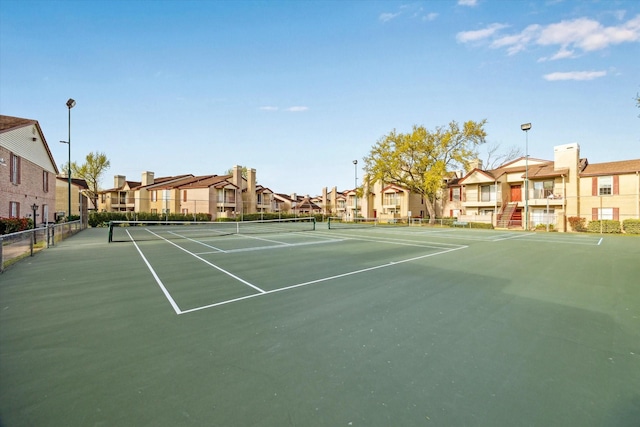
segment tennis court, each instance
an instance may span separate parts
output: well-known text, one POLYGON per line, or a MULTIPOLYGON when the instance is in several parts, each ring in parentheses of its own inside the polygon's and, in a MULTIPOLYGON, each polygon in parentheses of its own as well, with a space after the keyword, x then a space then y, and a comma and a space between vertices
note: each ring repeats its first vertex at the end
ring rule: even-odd
POLYGON ((194 226, 165 229, 157 226, 114 229, 111 244, 108 229, 89 229, 7 270, 0 277, 0 415, 3 425, 60 425, 377 426, 450 425, 638 426, 640 408, 640 240, 627 236, 513 232, 456 228, 394 227, 329 228, 323 223, 281 229, 204 231, 194 226))

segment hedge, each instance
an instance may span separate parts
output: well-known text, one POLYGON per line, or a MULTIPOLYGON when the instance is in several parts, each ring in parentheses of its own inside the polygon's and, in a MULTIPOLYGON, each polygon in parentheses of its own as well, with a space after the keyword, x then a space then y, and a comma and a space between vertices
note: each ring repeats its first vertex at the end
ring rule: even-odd
POLYGON ((595 220, 589 222, 587 229, 588 232, 614 234, 618 234, 622 232, 621 223, 617 220, 595 220))
POLYGON ((640 219, 625 219, 623 222, 623 228, 625 233, 630 234, 640 234, 640 219))
POLYGON ((185 214, 175 213, 167 215, 142 212, 93 212, 89 215, 88 224, 92 227, 102 227, 107 226, 110 221, 163 221, 167 220, 172 221, 211 221, 211 215, 207 213, 202 213, 192 214, 185 214))
POLYGON ((22 231, 27 230, 33 228, 33 223, 31 218, 0 218, 0 234, 8 234, 22 231))

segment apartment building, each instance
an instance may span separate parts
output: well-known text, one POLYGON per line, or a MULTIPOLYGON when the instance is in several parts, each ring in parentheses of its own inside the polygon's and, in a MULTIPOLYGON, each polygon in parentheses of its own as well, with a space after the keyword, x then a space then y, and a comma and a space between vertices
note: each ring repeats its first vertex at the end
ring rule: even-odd
POLYGON ((160 214, 180 213, 187 214, 208 213, 214 218, 234 218, 239 215, 273 211, 273 194, 270 189, 256 184, 256 169, 247 169, 247 176, 243 177, 241 166, 234 166, 231 174, 195 176, 191 174, 156 178, 153 172, 142 172, 141 181, 129 181, 123 176, 117 174, 114 178, 114 187, 99 193, 99 211, 144 212, 160 214))
POLYGON ((447 183, 443 212, 466 221, 488 222, 499 228, 534 228, 540 224, 552 226, 555 230, 568 231, 568 218, 575 216, 585 218, 586 220, 640 218, 640 159, 590 164, 587 158, 580 158, 580 148, 577 143, 554 146, 554 161, 523 157, 491 170, 483 170, 480 162, 461 179, 447 183))
POLYGON ((0 115, 0 217, 17 218, 33 217, 35 211, 35 223, 53 222, 56 208, 56 188, 55 177, 59 172, 38 121, 30 119, 0 115))

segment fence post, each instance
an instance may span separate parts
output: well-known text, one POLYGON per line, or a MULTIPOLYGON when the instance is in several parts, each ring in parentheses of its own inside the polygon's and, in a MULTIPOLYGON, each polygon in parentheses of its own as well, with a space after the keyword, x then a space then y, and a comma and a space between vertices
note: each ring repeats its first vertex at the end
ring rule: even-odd
POLYGON ((0 237, 0 273, 2 273, 4 269, 3 267, 4 263, 3 256, 3 238, 1 234, 0 237))
POLYGON ((37 229, 33 228, 32 235, 30 241, 30 256, 33 256, 33 252, 36 238, 36 230, 37 229))

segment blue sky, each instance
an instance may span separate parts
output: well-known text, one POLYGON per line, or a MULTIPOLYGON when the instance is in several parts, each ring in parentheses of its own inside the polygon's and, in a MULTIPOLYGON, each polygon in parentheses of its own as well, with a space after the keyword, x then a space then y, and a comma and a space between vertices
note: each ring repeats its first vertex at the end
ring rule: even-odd
POLYGON ((39 120, 58 166, 67 161, 67 147, 57 141, 67 139, 67 98, 78 101, 72 114, 72 161, 81 161, 89 151, 105 152, 112 163, 102 187, 112 187, 113 175, 122 174, 135 181, 147 169, 159 176, 183 174, 223 174, 236 163, 257 169, 258 183, 280 193, 320 194, 322 187, 349 189, 355 185, 353 160, 365 157, 377 140, 392 131, 406 132, 415 124, 432 129, 456 121, 487 119, 488 144, 525 147, 525 136, 519 125, 532 122, 528 145, 530 157, 553 160, 553 146, 577 141, 591 163, 640 158, 640 120, 634 97, 640 90, 640 2, 634 1, 376 1, 108 1, 0 0, 0 114, 39 120))

